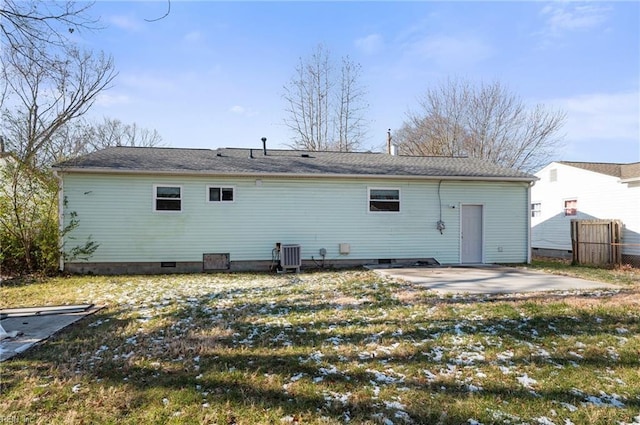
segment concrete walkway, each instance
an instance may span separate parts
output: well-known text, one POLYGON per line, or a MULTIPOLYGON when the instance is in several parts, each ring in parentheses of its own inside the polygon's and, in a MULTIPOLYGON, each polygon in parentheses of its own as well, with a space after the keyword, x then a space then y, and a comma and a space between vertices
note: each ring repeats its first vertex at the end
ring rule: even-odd
POLYGON ((554 275, 542 272, 517 268, 493 266, 465 267, 444 267, 428 268, 423 267, 413 268, 388 268, 370 267, 376 272, 382 275, 411 282, 440 293, 447 294, 461 293, 480 294, 515 293, 545 291, 604 289, 611 289, 620 288, 615 285, 576 278, 554 275))
POLYGON ((87 304, 86 308, 70 308, 66 306, 52 307, 39 307, 19 309, 10 309, 0 310, 0 323, 3 329, 9 334, 18 333, 17 337, 0 340, 0 363, 16 356, 79 320, 103 308, 87 304))

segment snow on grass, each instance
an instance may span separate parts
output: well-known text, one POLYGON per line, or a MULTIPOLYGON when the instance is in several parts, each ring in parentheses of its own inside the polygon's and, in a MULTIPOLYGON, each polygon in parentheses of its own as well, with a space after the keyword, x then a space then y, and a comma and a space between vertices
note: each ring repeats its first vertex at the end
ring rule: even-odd
MULTIPOLYGON (((558 301, 538 301, 524 295, 479 296, 475 295, 436 296, 413 284, 388 280, 364 271, 287 275, 198 275, 113 278, 79 285, 71 302, 106 304, 107 308, 75 328, 76 337, 61 336, 57 344, 40 349, 53 360, 46 373, 65 383, 67 394, 81 394, 102 420, 111 420, 114 411, 125 412, 140 423, 156 414, 158 422, 215 423, 372 423, 395 424, 426 423, 522 423, 557 424, 584 423, 587 417, 598 423, 632 423, 630 412, 640 401, 637 352, 640 348, 638 333, 638 309, 612 307, 606 311, 598 304, 580 305, 585 298, 602 303, 619 293, 557 293, 558 301), (139 401, 119 402, 125 393, 139 401), (68 366, 53 361, 59 358, 68 359, 68 366)), ((36 368, 15 369, 16 388, 49 407, 53 422, 63 422, 64 409, 56 407, 51 387, 41 388, 36 368)), ((0 407, 7 409, 30 409, 15 392, 0 407)))

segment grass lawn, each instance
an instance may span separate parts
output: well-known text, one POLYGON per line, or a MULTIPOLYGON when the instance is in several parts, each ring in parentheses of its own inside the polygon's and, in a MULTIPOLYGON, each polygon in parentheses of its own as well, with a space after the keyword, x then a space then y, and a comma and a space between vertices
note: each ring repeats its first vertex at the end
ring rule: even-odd
MULTIPOLYGON (((0 290, 1 306, 87 303, 103 304, 107 307, 19 357, 0 365, 0 423, 61 424, 454 424, 640 424, 640 278, 637 270, 605 271, 599 279, 623 284, 620 290, 481 296, 440 296, 409 283, 389 280, 367 271, 317 272, 281 275, 253 274, 212 274, 165 276, 65 277, 5 285, 0 290)), ((561 268, 544 263, 535 263, 534 268, 561 268)))

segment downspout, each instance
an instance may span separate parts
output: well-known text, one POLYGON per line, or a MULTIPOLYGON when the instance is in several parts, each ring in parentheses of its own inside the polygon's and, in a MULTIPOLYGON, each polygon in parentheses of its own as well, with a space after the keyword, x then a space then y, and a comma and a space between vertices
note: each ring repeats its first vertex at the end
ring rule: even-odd
POLYGON ((58 242, 59 246, 59 271, 63 272, 65 263, 64 260, 64 234, 63 236, 64 228, 64 193, 63 180, 61 176, 59 175, 57 170, 53 170, 53 174, 59 183, 58 190, 58 222, 59 238, 58 242))
POLYGON ((531 222, 531 189, 535 183, 535 181, 531 181, 527 188, 527 201, 528 199, 526 212, 527 220, 527 264, 531 264, 532 260, 532 246, 531 239, 532 235, 531 222))

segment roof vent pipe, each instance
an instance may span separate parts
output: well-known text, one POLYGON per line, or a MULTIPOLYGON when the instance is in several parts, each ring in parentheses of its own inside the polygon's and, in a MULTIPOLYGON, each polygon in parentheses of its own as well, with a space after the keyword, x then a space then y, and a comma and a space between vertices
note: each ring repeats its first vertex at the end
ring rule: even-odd
POLYGON ((266 137, 262 137, 261 140, 263 144, 263 155, 266 156, 267 156, 267 152, 266 143, 267 139, 266 137))
POLYGON ((247 158, 253 159, 253 149, 249 149, 249 157, 247 158))
POLYGON ((387 154, 392 154, 391 149, 392 143, 391 145, 392 138, 391 133, 391 129, 388 129, 387 136, 387 154))

